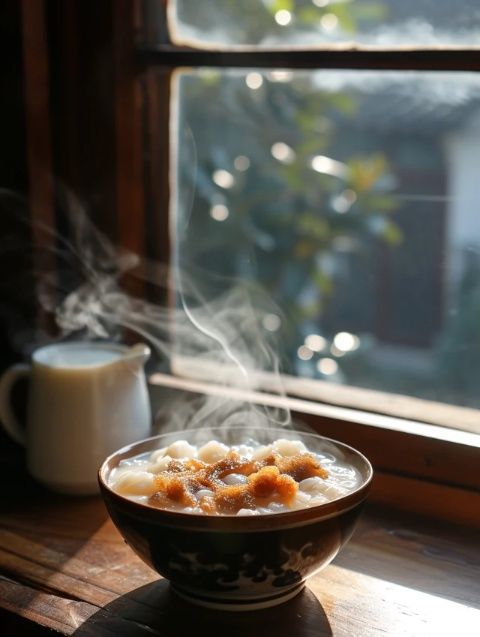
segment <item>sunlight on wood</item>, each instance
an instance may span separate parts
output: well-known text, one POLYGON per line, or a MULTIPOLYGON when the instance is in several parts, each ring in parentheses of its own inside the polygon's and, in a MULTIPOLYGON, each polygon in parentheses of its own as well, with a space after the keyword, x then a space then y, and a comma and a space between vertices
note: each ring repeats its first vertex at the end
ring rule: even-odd
POLYGON ((320 574, 312 580, 310 587, 324 607, 333 628, 337 627, 333 634, 359 637, 384 632, 391 637, 411 635, 417 637, 452 637, 462 626, 462 635, 474 635, 474 626, 478 626, 480 621, 480 611, 472 608, 467 608, 462 604, 390 582, 365 575, 337 566, 331 566, 326 569, 324 577, 320 574), (368 616, 368 624, 364 621, 368 616))

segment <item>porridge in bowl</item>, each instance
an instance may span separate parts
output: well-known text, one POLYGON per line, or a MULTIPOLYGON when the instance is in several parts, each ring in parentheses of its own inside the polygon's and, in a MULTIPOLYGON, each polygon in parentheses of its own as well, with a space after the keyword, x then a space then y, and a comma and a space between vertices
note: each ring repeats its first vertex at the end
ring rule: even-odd
POLYGON ((162 434, 120 449, 105 460, 99 471, 100 488, 111 518, 127 543, 145 562, 170 582, 175 593, 199 605, 226 610, 250 610, 272 606, 289 600, 300 591, 308 578, 331 562, 351 536, 371 484, 372 466, 360 452, 340 442, 307 432, 245 425, 236 427, 206 427, 162 434))
POLYGON ((157 508, 193 514, 251 516, 279 513, 317 506, 340 498, 352 492, 360 486, 362 479, 358 469, 326 451, 312 451, 300 440, 279 438, 268 444, 262 444, 252 439, 240 444, 228 445, 214 439, 198 446, 183 440, 178 440, 165 447, 124 459, 110 473, 108 484, 113 491, 134 501, 157 508))

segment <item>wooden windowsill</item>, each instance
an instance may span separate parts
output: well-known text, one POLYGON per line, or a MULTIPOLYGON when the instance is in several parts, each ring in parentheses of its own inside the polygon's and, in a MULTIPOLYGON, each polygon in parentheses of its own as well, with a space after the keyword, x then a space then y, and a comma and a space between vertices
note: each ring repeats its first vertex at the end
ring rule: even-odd
MULTIPOLYGON (((402 420, 404 429, 410 423, 415 423, 417 432, 421 430, 420 423, 424 423, 475 434, 480 437, 480 410, 473 408, 438 402, 409 396, 326 381, 282 374, 274 374, 267 372, 249 372, 253 386, 263 391, 278 394, 280 390, 287 396, 300 398, 317 403, 323 403, 327 410, 331 407, 330 413, 335 414, 335 406, 369 413, 369 422, 385 423, 389 422, 392 427, 393 420, 388 421, 384 416, 390 416, 402 420)), ((172 362, 172 369, 175 375, 186 380, 201 381, 223 384, 230 382, 232 387, 238 386, 239 370, 233 366, 184 356, 174 355, 172 362)), ((431 428, 426 435, 442 436, 442 432, 434 432, 431 428)), ((163 375, 154 375, 160 384, 163 375)))
POLYGON ((43 635, 53 630, 63 635, 100 637, 115 634, 176 636, 203 634, 210 628, 234 636, 263 634, 267 623, 272 634, 283 636, 413 635, 420 637, 451 635, 460 627, 465 636, 479 624, 480 580, 478 576, 478 536, 466 527, 434 523, 424 517, 400 514, 394 510, 368 505, 352 539, 329 567, 310 579, 305 592, 283 606, 253 613, 220 613, 190 606, 171 595, 167 584, 140 561, 126 545, 113 526, 99 497, 77 498, 55 495, 43 490, 26 476, 21 464, 21 457, 10 453, 2 465, 0 529, 0 621, 3 635, 43 635))

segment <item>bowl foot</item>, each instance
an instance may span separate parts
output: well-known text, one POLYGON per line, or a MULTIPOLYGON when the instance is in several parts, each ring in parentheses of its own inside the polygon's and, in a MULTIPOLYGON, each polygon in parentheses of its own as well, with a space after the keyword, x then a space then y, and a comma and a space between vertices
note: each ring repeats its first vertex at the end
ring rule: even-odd
POLYGON ((301 592, 305 585, 304 581, 300 583, 284 592, 274 594, 257 599, 228 599, 202 596, 178 586, 170 584, 172 589, 180 598, 196 605, 211 609, 231 611, 253 611, 272 607, 287 602, 301 592))

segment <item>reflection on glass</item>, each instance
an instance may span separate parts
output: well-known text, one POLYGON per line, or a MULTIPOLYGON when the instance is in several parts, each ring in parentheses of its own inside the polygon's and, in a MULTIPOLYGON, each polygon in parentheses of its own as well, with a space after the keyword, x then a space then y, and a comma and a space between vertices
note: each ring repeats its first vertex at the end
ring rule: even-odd
MULTIPOLYGON (((368 45, 392 47, 404 45, 434 46, 439 45, 473 45, 478 43, 480 32, 480 6, 477 0, 458 0, 451 2, 431 0, 179 0, 169 0, 170 35, 173 42, 203 47, 220 46, 224 47, 255 46, 267 48, 280 48, 286 46, 319 46, 335 43, 354 43, 368 45)), ((147 0, 151 6, 160 0, 147 0)))
POLYGON ((480 408, 480 179, 480 78, 473 74, 393 72, 295 72, 279 82, 272 72, 255 71, 263 80, 258 90, 245 83, 249 72, 208 70, 183 72, 177 79, 179 137, 174 140, 177 158, 177 252, 184 263, 227 278, 260 282, 277 303, 279 311, 267 310, 260 320, 266 335, 275 335, 285 349, 284 368, 294 374, 480 408))

